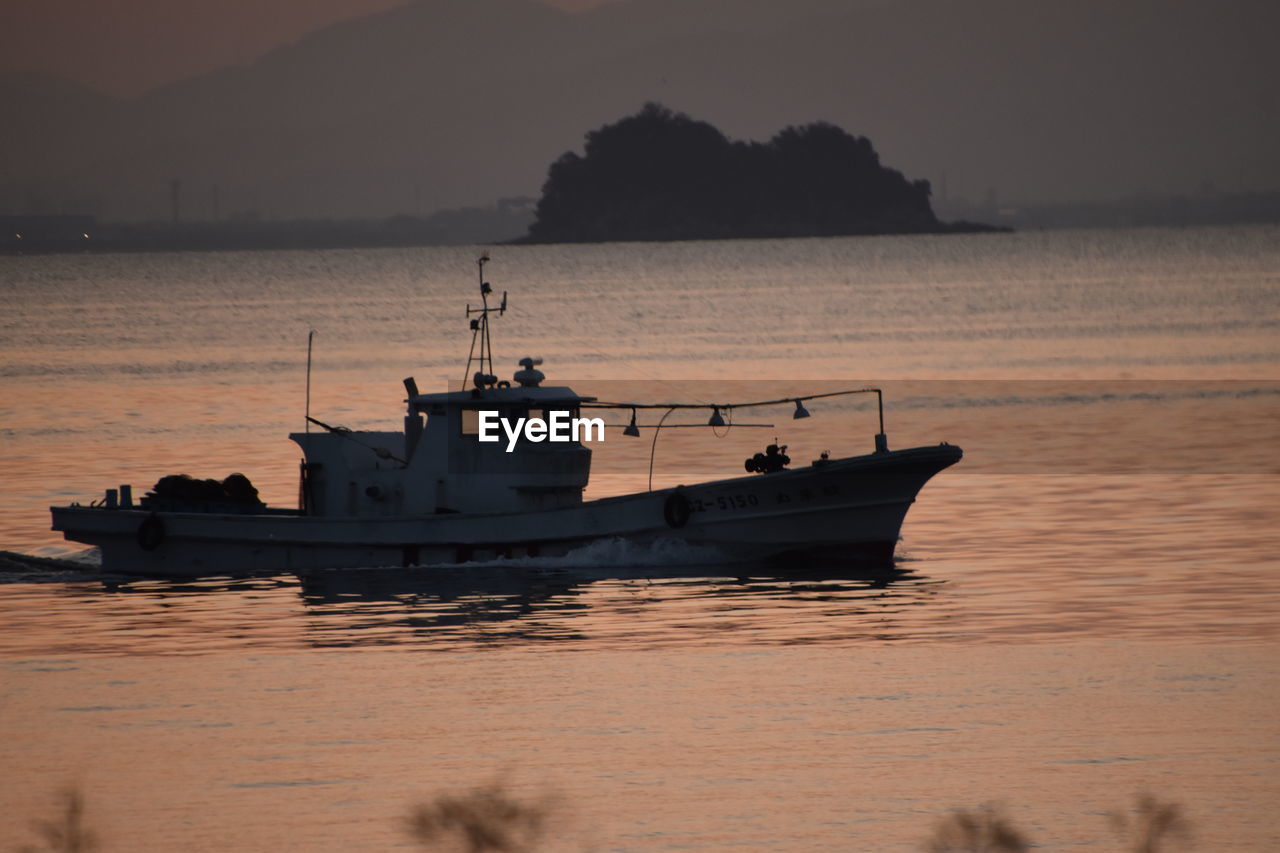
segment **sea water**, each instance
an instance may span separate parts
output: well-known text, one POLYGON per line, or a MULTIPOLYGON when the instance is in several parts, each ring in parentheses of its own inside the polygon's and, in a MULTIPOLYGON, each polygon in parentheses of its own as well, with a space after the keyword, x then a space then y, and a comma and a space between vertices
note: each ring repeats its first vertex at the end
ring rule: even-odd
MULTIPOLYGON (((950 810, 995 804, 1043 849, 1122 848, 1107 815, 1130 810, 1141 791, 1182 807, 1201 849, 1257 850, 1280 845, 1276 653, 1279 624, 1280 228, 1261 227, 492 248, 486 276, 510 304, 493 328, 497 372, 506 379, 522 356, 542 357, 547 379, 608 400, 722 402, 880 386, 891 447, 954 442, 967 456, 927 486, 906 518, 896 571, 869 577, 819 563, 779 573, 671 542, 648 549, 604 541, 566 558, 173 582, 101 575, 92 555, 48 530, 48 505, 91 501, 124 482, 139 496, 163 474, 248 475, 272 506, 296 502, 298 451, 285 436, 306 429, 308 333, 314 330, 310 414, 355 429, 398 429, 406 375, 428 392, 463 381, 470 338, 464 307, 479 304, 474 249, 36 256, 0 258, 0 549, 77 561, 83 568, 6 558, 0 573, 0 849, 38 840, 31 821, 56 818, 62 789, 78 790, 105 850, 415 849, 405 821, 415 805, 492 783, 547 810, 546 850, 918 850, 950 810)), ((742 460, 777 440, 797 462, 870 451, 879 424, 871 399, 810 402, 813 418, 793 422, 790 407, 733 411, 731 429, 664 429, 657 444, 643 409, 639 442, 611 428, 595 449, 591 497, 647 489, 651 453, 656 487, 742 473, 742 460)), ((706 423, 698 410, 667 422, 706 423)))

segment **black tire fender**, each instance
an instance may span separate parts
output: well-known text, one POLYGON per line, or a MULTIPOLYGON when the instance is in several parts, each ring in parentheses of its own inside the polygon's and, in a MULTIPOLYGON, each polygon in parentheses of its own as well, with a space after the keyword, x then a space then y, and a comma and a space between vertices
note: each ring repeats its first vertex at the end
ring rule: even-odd
POLYGON ((145 551, 154 551, 163 541, 166 534, 164 522, 156 513, 152 512, 142 521, 137 530, 136 535, 138 545, 145 551))
POLYGON ((693 510, 688 498, 678 489, 669 494, 663 503, 663 516, 668 526, 675 529, 683 528, 689 521, 693 510))

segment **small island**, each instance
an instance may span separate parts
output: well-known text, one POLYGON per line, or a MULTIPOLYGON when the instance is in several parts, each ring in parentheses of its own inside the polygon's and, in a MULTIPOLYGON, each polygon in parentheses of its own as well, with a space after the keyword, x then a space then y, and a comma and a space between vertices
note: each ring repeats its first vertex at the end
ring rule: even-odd
POLYGON ((870 141, 826 122, 786 127, 766 143, 731 141, 714 126, 649 102, 636 114, 587 133, 584 154, 566 152, 551 165, 528 235, 517 242, 554 243, 941 233, 1003 230, 973 223, 940 223, 930 205, 931 188, 927 180, 910 181, 899 171, 882 166, 870 141))

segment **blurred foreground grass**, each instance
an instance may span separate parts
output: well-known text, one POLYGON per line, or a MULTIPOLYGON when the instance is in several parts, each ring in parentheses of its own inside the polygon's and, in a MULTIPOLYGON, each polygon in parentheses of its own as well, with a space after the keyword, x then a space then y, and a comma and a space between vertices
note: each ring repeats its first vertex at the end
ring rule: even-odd
MULTIPOLYGON (((441 793, 410 808, 405 827, 409 836, 426 850, 468 853, 535 853, 546 834, 555 830, 563 816, 557 799, 549 796, 523 800, 509 793, 502 782, 493 782, 466 791, 441 793)), ((928 853, 1022 853, 1038 846, 995 805, 986 804, 976 808, 955 810, 935 823, 932 836, 921 845, 928 853)), ((1106 816, 1117 840, 1117 849, 1129 853, 1162 853, 1191 848, 1191 824, 1180 805, 1162 800, 1147 792, 1136 796, 1132 808, 1111 812, 1106 816)), ((74 788, 62 792, 53 818, 31 820, 31 831, 40 838, 37 844, 16 848, 16 853, 98 853, 107 849, 86 825, 86 797, 74 788)))

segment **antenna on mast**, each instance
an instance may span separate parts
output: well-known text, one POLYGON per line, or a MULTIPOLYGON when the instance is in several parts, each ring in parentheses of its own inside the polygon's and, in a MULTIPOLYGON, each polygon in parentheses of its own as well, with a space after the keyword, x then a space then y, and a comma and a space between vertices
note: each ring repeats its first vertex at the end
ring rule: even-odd
POLYGON ((308 334, 307 357, 305 401, 305 414, 304 431, 308 433, 311 420, 310 415, 311 386, 312 358, 313 341, 316 334, 316 329, 311 329, 308 334))
POLYGON ((469 376, 476 389, 495 386, 499 381, 494 373, 493 354, 489 326, 489 314, 496 311, 500 316, 505 312, 507 305, 507 291, 503 292, 501 304, 490 308, 488 300, 493 288, 484 278, 484 266, 490 259, 487 251, 477 259, 478 276, 482 303, 481 307, 473 309, 467 303, 466 316, 478 315, 470 320, 470 328, 474 332, 463 382, 465 388, 469 376), (471 374, 472 363, 478 363, 475 375, 471 374))

